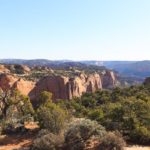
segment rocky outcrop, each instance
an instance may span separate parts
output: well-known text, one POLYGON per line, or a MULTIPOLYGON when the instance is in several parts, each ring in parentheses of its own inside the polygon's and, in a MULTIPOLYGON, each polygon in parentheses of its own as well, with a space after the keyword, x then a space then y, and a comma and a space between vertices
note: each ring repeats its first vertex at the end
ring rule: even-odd
POLYGON ((147 77, 144 81, 144 85, 149 86, 150 86, 150 77, 147 77))
POLYGON ((11 73, 18 74, 26 74, 30 72, 31 71, 29 67, 25 65, 21 65, 15 64, 17 65, 7 65, 7 67, 10 71, 11 73))
POLYGON ((6 74, 1 74, 0 77, 0 88, 4 91, 11 89, 18 89, 16 90, 20 91, 21 94, 25 95, 29 95, 30 91, 35 87, 35 83, 31 81, 27 81, 20 78, 14 75, 6 74))
POLYGON ((34 89, 35 85, 35 83, 34 82, 21 79, 19 79, 14 83, 13 88, 18 90, 18 92, 19 90, 21 94, 28 96, 30 92, 34 89))
POLYGON ((101 78, 99 74, 95 73, 96 74, 92 74, 88 75, 82 74, 73 78, 71 78, 63 76, 48 76, 42 79, 36 84, 35 88, 30 94, 31 99, 33 99, 38 96, 41 91, 48 91, 52 93, 53 93, 53 98, 54 100, 59 99, 71 99, 74 97, 80 97, 83 93, 88 92, 94 92, 97 90, 102 89, 102 85, 101 78))
POLYGON ((9 73, 11 71, 5 67, 5 65, 0 65, 0 73, 9 73))
POLYGON ((112 88, 114 88, 115 87, 117 82, 116 77, 113 71, 106 71, 102 77, 102 84, 103 88, 107 89, 112 88))
POLYGON ((6 65, 0 64, 0 73, 6 73, 21 74, 26 74, 30 72, 31 70, 28 66, 24 65, 10 65, 4 64, 6 65))
POLYGON ((0 77, 0 88, 5 91, 6 90, 7 90, 13 87, 14 83, 18 80, 18 77, 8 74, 1 74, 0 77))
POLYGON ((30 81, 25 80, 21 78, 16 75, 8 74, 1 74, 0 77, 0 88, 3 90, 7 90, 11 88, 16 89, 21 92, 21 94, 30 96, 31 99, 36 99, 42 91, 47 91, 52 93, 53 94, 53 98, 54 100, 63 99, 71 99, 74 97, 78 97, 82 96, 83 93, 88 92, 94 92, 100 89, 105 88, 111 88, 115 87, 116 82, 116 78, 113 72, 111 71, 107 71, 102 74, 101 75, 97 73, 89 74, 88 75, 84 73, 79 74, 73 77, 58 75, 53 75, 44 77, 37 82, 37 83, 30 81))

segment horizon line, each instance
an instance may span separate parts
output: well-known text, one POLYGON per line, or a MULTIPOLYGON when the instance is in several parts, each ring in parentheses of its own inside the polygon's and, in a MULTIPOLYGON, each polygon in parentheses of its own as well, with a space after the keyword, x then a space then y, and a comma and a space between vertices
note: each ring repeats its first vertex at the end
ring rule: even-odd
POLYGON ((130 60, 126 60, 112 59, 114 60, 110 59, 99 60, 97 59, 78 59, 80 60, 76 59, 55 59, 41 58, 0 58, 0 60, 28 60, 26 61, 31 60, 40 60, 55 61, 71 61, 75 62, 86 61, 100 61, 98 62, 103 61, 150 61, 150 59, 141 59, 133 60, 135 59, 130 60))

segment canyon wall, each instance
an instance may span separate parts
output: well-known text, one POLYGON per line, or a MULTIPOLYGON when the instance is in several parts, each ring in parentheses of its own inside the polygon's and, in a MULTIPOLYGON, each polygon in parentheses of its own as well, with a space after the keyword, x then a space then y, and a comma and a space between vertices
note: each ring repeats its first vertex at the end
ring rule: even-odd
POLYGON ((41 91, 48 91, 52 93, 53 93, 53 98, 54 100, 61 99, 71 99, 74 97, 80 97, 83 93, 90 92, 94 92, 97 90, 105 88, 111 88, 115 87, 116 80, 115 76, 113 72, 111 72, 106 74, 103 76, 102 74, 102 76, 96 73, 88 75, 84 74, 80 74, 80 75, 73 78, 71 78, 63 76, 48 76, 42 79, 38 82, 36 84, 35 88, 30 92, 29 96, 33 99, 38 96, 41 91))
POLYGON ((82 73, 79 75, 72 77, 61 75, 53 75, 44 77, 39 80, 40 81, 35 82, 26 80, 14 74, 10 73, 8 69, 1 65, 0 70, 0 88, 3 90, 13 89, 17 89, 20 93, 24 95, 28 95, 31 99, 36 99, 42 91, 47 91, 52 93, 53 95, 53 100, 64 99, 71 99, 74 97, 80 97, 83 93, 88 92, 94 92, 97 90, 105 88, 112 88, 116 86, 116 79, 115 75, 113 71, 107 71, 102 74, 101 75, 97 73, 89 74, 82 73))

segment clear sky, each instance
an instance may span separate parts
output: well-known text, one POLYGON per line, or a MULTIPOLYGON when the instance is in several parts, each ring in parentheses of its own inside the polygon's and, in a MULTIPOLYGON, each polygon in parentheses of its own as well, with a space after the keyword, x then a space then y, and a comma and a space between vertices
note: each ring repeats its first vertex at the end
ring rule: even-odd
POLYGON ((88 60, 143 60, 150 59, 150 0, 0 0, 0 58, 17 58, 32 59, 36 58, 57 59, 88 60))

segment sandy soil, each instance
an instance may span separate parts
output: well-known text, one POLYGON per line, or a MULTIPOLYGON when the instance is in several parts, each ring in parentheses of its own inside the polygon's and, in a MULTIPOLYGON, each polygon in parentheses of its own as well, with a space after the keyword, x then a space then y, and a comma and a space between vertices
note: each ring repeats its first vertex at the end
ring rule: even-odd
POLYGON ((28 147, 32 144, 33 140, 35 137, 37 133, 38 128, 39 128, 36 123, 29 123, 25 125, 26 129, 30 129, 29 130, 26 134, 24 134, 8 135, 0 136, 0 150, 28 150, 28 147))
MULTIPOLYGON (((34 138, 34 136, 33 135, 29 136, 30 135, 22 136, 18 136, 14 135, 16 136, 3 137, 3 141, 1 138, 0 143, 0 150, 15 150, 13 149, 18 150, 28 150, 28 147, 31 145, 34 138)), ((146 147, 132 146, 133 147, 128 147, 124 149, 126 150, 150 150, 150 147, 146 147)))
POLYGON ((150 147, 145 147, 135 146, 131 146, 133 147, 128 147, 124 149, 126 150, 150 150, 150 147))
POLYGON ((0 145, 0 150, 12 150, 16 149, 19 150, 21 148, 26 148, 32 143, 33 137, 34 136, 25 136, 13 135, 11 136, 6 136, 2 138, 1 137, 0 143, 1 147, 0 145))

